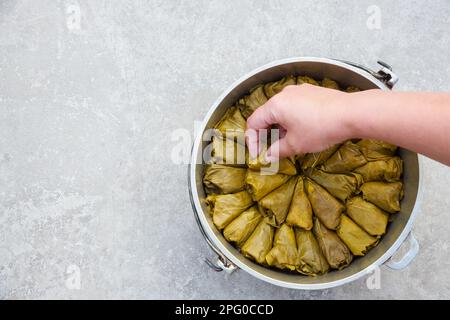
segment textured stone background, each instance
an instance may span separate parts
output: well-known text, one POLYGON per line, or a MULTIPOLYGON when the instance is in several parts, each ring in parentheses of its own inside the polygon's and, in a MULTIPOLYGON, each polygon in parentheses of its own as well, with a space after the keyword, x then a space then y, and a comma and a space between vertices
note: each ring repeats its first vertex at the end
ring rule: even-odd
POLYGON ((195 120, 201 120, 211 104, 226 87, 243 74, 272 60, 299 55, 310 55, 343 58, 372 66, 378 58, 391 63, 401 79, 396 90, 449 90, 450 60, 450 4, 449 0, 421 1, 182 1, 23 1, 1 0, 0 8, 0 298, 256 298, 283 299, 450 298, 449 207, 450 169, 424 158, 424 188, 423 211, 415 223, 414 231, 421 245, 421 251, 410 267, 402 272, 381 268, 381 290, 368 290, 364 279, 330 290, 307 292, 284 289, 264 283, 241 271, 230 276, 208 270, 202 258, 213 257, 197 230, 190 206, 186 184, 186 165, 172 165, 170 155, 174 144, 171 140, 172 129, 184 128, 192 132, 195 120), (373 3, 381 9, 381 30, 369 29, 366 24, 369 14, 365 11, 373 3), (70 281, 80 268, 81 288, 70 281), (82 20, 77 24, 78 8, 82 20))

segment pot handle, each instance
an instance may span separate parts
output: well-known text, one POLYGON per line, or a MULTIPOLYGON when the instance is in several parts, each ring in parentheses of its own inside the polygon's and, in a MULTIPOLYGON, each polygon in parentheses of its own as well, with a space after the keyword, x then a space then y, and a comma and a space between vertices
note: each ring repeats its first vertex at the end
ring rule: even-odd
MULTIPOLYGON (((229 260, 225 256, 210 239, 204 229, 202 225, 197 211, 194 203, 193 202, 192 192, 190 188, 189 189, 190 199, 194 214, 196 222, 200 231, 206 242, 209 246, 217 255, 215 262, 214 262, 209 259, 205 259, 205 263, 212 269, 217 272, 225 271, 225 272, 230 274, 239 268, 229 260)), ((190 171, 191 163, 188 166, 188 178, 190 181, 190 171)))
POLYGON ((237 270, 239 268, 228 260, 227 259, 223 260, 221 256, 217 256, 216 262, 213 262, 209 259, 205 259, 205 263, 212 269, 217 272, 225 271, 226 273, 230 274, 237 270))
POLYGON ((400 270, 406 268, 412 261, 418 253, 420 247, 418 242, 411 231, 408 236, 410 244, 410 247, 407 253, 398 261, 393 261, 391 256, 385 263, 385 265, 391 269, 396 270, 400 270))
POLYGON ((388 64, 380 60, 376 62, 382 67, 379 71, 375 71, 369 68, 359 64, 345 60, 338 59, 334 59, 336 60, 347 64, 352 66, 363 70, 382 82, 390 89, 392 89, 395 84, 397 83, 399 79, 397 75, 393 72, 392 67, 388 64))

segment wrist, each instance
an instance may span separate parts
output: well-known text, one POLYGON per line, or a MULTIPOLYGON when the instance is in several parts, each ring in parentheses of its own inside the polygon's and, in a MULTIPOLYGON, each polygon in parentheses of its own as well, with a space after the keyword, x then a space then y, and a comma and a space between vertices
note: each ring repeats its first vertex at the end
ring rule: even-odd
POLYGON ((344 139, 363 138, 369 138, 368 134, 371 130, 371 116, 377 116, 371 111, 374 100, 374 96, 379 95, 380 90, 376 89, 352 93, 346 93, 342 99, 342 112, 341 119, 343 126, 343 131, 345 135, 344 139))
POLYGON ((358 93, 342 93, 340 97, 337 102, 338 108, 337 108, 339 123, 340 123, 339 130, 339 140, 343 141, 346 140, 356 138, 360 135, 361 128, 360 127, 360 123, 357 114, 358 113, 354 111, 359 107, 361 98, 357 95, 362 95, 359 91, 358 93))

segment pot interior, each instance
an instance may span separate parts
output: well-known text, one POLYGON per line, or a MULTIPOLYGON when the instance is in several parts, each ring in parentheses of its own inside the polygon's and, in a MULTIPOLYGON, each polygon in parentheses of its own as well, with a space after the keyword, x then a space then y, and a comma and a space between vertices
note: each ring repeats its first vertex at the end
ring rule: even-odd
MULTIPOLYGON (((220 243, 219 248, 228 258, 239 266, 254 272, 267 281, 273 280, 285 282, 294 285, 308 285, 321 284, 343 280, 369 267, 391 248, 404 230, 415 205, 419 184, 419 167, 417 154, 406 149, 399 149, 399 153, 404 162, 404 172, 403 176, 404 188, 404 197, 401 204, 401 212, 394 214, 394 220, 389 224, 387 233, 383 237, 379 244, 363 257, 355 258, 348 268, 338 271, 332 271, 324 275, 316 277, 303 276, 297 273, 290 273, 260 266, 245 257, 224 238, 220 231, 216 229, 204 203, 205 193, 202 182, 203 175, 202 152, 208 142, 202 142, 202 147, 198 149, 195 167, 195 185, 191 185, 193 197, 197 196, 202 209, 197 208, 199 214, 204 216, 208 225, 203 227, 211 236, 213 242, 220 243)), ((317 79, 328 77, 337 81, 342 86, 354 85, 364 90, 371 89, 386 89, 380 82, 372 80, 364 72, 360 73, 352 68, 321 61, 295 61, 274 66, 256 73, 243 81, 231 90, 217 106, 206 123, 205 129, 211 128, 222 116, 228 108, 252 88, 258 84, 277 80, 288 75, 307 75, 317 79)))

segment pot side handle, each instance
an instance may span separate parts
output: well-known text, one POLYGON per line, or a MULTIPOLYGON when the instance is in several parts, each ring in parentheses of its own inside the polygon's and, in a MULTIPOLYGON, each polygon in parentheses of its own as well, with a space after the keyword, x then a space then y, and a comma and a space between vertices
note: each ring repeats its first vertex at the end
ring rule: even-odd
POLYGON ((217 272, 225 271, 226 273, 230 274, 239 269, 238 267, 226 259, 224 261, 221 256, 217 256, 216 262, 213 262, 209 259, 205 259, 205 263, 212 269, 217 272))
POLYGON ((375 71, 369 68, 359 64, 345 60, 336 59, 334 60, 339 61, 363 70, 382 82, 390 89, 392 89, 399 79, 392 69, 390 65, 382 61, 378 60, 377 63, 381 66, 381 70, 375 71))
MULTIPOLYGON (((189 188, 190 199, 194 214, 196 222, 200 231, 206 242, 209 246, 217 255, 215 262, 214 262, 209 259, 205 259, 205 263, 212 269, 217 272, 225 271, 225 272, 230 274, 239 268, 225 257, 225 256, 213 243, 208 236, 202 225, 200 220, 199 215, 193 202, 192 190, 189 188)), ((188 178, 190 181, 190 171, 191 163, 188 166, 188 178)))
POLYGON ((408 236, 410 244, 410 247, 408 251, 401 259, 397 261, 393 261, 391 256, 384 264, 391 269, 396 270, 400 270, 405 268, 411 263, 418 253, 420 248, 419 244, 417 240, 411 231, 408 236))

